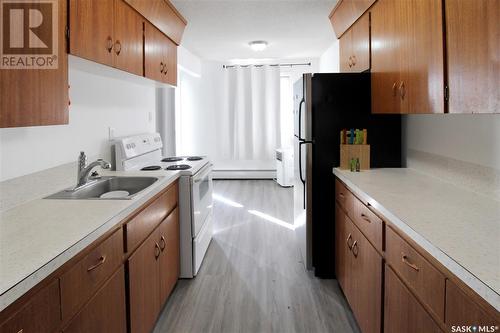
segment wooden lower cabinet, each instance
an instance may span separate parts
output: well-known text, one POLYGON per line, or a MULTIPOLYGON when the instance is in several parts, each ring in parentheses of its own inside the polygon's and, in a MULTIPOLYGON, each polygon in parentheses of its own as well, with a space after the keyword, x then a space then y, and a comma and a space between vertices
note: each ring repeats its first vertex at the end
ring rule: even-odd
POLYGON ((136 251, 128 260, 128 278, 129 290, 130 312, 130 320, 131 332, 137 333, 142 332, 150 332, 155 322, 160 309, 159 286, 159 270, 158 259, 160 254, 160 250, 158 242, 160 237, 158 229, 155 230, 136 251))
POLYGON ((385 264, 385 288, 384 311, 384 333, 419 333, 423 332, 430 333, 438 333, 442 332, 438 324, 434 322, 430 315, 424 309, 416 299, 399 279, 389 266, 385 264))
MULTIPOLYGON (((49 285, 38 292, 29 300, 14 314, 4 322, 0 324, 0 333, 20 332, 25 333, 48 333, 54 331, 61 321, 60 317, 59 286, 58 280, 54 280, 49 285)), ((0 315, 4 313, 0 312, 0 315)))
POLYGON ((162 254, 159 259, 160 289, 160 299, 162 303, 167 299, 176 284, 180 274, 180 243, 179 236, 180 232, 179 219, 179 210, 177 207, 160 225, 159 229, 160 235, 160 247, 162 254))
POLYGON ((500 326, 500 314, 497 313, 496 319, 474 302, 457 286, 448 279, 446 282, 446 325, 449 330, 452 331, 453 326, 475 326, 496 327, 500 326))
POLYGON ((336 210, 336 215, 337 267, 336 267, 340 285, 349 303, 362 332, 367 333, 374 332, 380 332, 382 311, 381 307, 382 303, 382 257, 353 223, 337 205, 336 210))
POLYGON ((123 265, 94 296, 75 317, 63 331, 64 333, 110 332, 126 332, 127 328, 126 321, 125 277, 123 265))
POLYGON ((132 333, 143 333, 151 331, 155 323, 161 308, 173 289, 179 276, 180 267, 179 246, 179 215, 178 208, 175 208, 160 224, 129 258, 128 263, 128 275, 130 311, 130 328, 132 333))

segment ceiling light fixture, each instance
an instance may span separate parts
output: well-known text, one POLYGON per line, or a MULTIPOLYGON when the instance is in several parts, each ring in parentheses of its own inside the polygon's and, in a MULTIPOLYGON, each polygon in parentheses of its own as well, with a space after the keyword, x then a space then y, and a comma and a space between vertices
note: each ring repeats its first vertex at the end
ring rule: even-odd
POLYGON ((267 48, 268 43, 265 41, 251 41, 253 42, 249 42, 249 44, 250 48, 254 51, 262 51, 267 48))

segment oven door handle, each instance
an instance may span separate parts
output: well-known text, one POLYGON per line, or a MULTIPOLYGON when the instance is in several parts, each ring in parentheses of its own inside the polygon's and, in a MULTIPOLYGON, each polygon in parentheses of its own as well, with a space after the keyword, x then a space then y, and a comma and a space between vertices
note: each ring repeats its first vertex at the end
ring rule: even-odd
POLYGON ((209 175, 212 170, 212 164, 208 164, 208 165, 209 166, 205 167, 205 171, 202 170, 200 176, 197 175, 193 182, 195 183, 199 183, 200 182, 208 175, 209 175))

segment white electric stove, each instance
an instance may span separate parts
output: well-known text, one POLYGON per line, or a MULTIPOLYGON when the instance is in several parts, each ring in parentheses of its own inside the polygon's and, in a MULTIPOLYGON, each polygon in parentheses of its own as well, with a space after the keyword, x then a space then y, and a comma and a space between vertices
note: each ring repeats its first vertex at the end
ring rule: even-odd
POLYGON ((117 171, 141 171, 145 173, 180 172, 179 185, 180 238, 180 251, 181 261, 180 278, 193 278, 197 274, 212 238, 213 230, 212 165, 205 156, 197 156, 163 157, 161 151, 163 146, 161 136, 157 133, 132 136, 116 139, 114 143, 115 155, 115 165, 117 171))

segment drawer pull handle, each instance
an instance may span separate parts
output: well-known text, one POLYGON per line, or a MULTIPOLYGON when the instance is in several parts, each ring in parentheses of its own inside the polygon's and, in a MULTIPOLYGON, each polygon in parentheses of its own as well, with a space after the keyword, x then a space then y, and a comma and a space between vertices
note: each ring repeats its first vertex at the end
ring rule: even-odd
POLYGON ((344 195, 341 191, 339 194, 339 197, 344 198, 346 197, 344 195))
POLYGON ((106 40, 106 50, 110 53, 112 52, 113 46, 113 41, 111 37, 112 36, 108 36, 106 40))
POLYGON ((371 223, 371 221, 368 216, 363 213, 361 214, 361 218, 369 223, 371 223))
POLYGON ((355 240, 352 246, 352 250, 351 250, 355 258, 357 258, 357 257, 359 253, 359 249, 357 244, 357 240, 356 242, 355 240))
POLYGON ((166 245, 166 241, 164 236, 162 235, 160 239, 160 248, 162 252, 165 249, 166 245))
POLYGON ((106 256, 104 255, 102 255, 99 259, 97 263, 89 267, 87 270, 89 272, 97 268, 103 264, 104 264, 106 260, 106 256))
POLYGON ((347 240, 346 240, 348 248, 351 250, 352 248, 352 242, 349 241, 352 241, 352 236, 353 235, 349 234, 347 240))
POLYGON ((24 329, 20 329, 17 333, 23 333, 24 329))
POLYGON ((402 257, 402 262, 416 271, 419 271, 419 268, 414 264, 409 261, 407 255, 406 255, 403 253, 401 253, 402 257))
POLYGON ((156 241, 155 243, 155 260, 156 258, 157 260, 160 255, 161 251, 160 247, 156 241))
POLYGON ((118 39, 115 43, 115 53, 118 55, 120 55, 121 51, 122 48, 121 43, 118 39))

